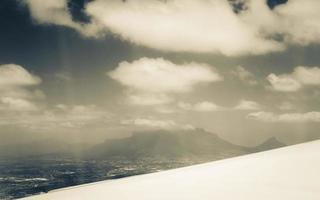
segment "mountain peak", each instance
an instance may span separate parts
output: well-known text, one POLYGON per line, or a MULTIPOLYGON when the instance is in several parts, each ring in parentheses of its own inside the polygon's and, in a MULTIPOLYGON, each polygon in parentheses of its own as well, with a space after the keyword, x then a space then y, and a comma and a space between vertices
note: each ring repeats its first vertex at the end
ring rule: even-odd
POLYGON ((260 151, 264 151, 272 149, 279 148, 286 146, 287 145, 281 142, 275 137, 271 137, 259 145, 253 148, 256 152, 260 151))

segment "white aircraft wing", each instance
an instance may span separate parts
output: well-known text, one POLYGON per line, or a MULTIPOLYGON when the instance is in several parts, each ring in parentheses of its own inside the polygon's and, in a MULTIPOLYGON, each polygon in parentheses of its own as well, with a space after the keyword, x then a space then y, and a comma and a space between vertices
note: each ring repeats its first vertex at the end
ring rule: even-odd
POLYGON ((29 197, 28 200, 320 200, 320 141, 312 142, 254 154, 209 163, 144 175, 137 176, 115 180, 105 181, 68 188, 54 191, 41 195, 29 197))

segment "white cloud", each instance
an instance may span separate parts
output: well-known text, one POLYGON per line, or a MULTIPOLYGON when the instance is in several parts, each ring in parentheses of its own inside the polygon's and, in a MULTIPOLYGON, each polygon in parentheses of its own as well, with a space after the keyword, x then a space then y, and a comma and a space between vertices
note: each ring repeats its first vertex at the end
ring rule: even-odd
POLYGON ((22 67, 18 65, 12 64, 3 64, 5 65, 0 65, 0 89, 8 87, 23 86, 36 85, 40 83, 41 79, 38 77, 30 73, 22 67))
POLYGON ((295 108, 293 104, 290 102, 283 102, 279 105, 279 109, 282 110, 293 110, 295 108))
POLYGON ((202 102, 200 102, 193 104, 182 102, 180 102, 178 103, 178 107, 184 110, 190 111, 205 112, 209 112, 216 111, 221 109, 221 107, 212 102, 204 101, 202 102))
POLYGON ((113 1, 97 0, 88 4, 87 9, 87 13, 99 21, 109 30, 125 39, 137 44, 161 50, 168 51, 197 52, 220 52, 227 55, 258 54, 274 51, 281 50, 282 46, 274 41, 265 39, 260 36, 259 30, 249 24, 245 23, 240 17, 235 14, 227 1, 223 0, 172 0, 168 1, 148 0, 113 1))
POLYGON ((291 0, 270 11, 265 0, 244 0, 246 9, 239 14, 233 13, 232 8, 226 0, 171 0, 167 1, 151 0, 130 0, 126 1, 114 0, 97 0, 88 2, 85 12, 91 17, 91 23, 83 24, 73 21, 67 7, 67 0, 47 0, 45 4, 40 0, 25 0, 31 12, 33 19, 40 23, 66 26, 77 30, 87 36, 100 36, 110 32, 126 40, 137 44, 164 51, 171 51, 205 53, 220 53, 234 56, 248 54, 262 54, 282 50, 291 44, 306 45, 320 42, 320 15, 319 11, 320 4, 319 0, 291 0), (283 41, 274 40, 275 35, 283 36, 283 41))
POLYGON ((169 92, 178 93, 182 93, 190 91, 196 85, 200 83, 208 83, 222 80, 222 77, 217 73, 213 71, 213 67, 205 64, 193 63, 178 65, 166 60, 159 58, 155 59, 147 58, 142 58, 131 63, 125 62, 120 63, 118 67, 114 70, 108 73, 109 76, 115 80, 119 81, 123 85, 139 91, 155 93, 171 93, 169 92))
POLYGON ((124 125, 132 125, 140 127, 148 128, 165 129, 171 130, 172 129, 194 129, 194 127, 193 126, 188 124, 184 125, 178 124, 174 121, 172 120, 161 120, 142 118, 136 118, 138 119, 127 120, 123 120, 122 123, 124 125))
POLYGON ((290 76, 286 75, 282 75, 278 76, 274 74, 269 74, 271 75, 268 75, 267 79, 271 85, 273 90, 277 91, 286 92, 294 92, 299 90, 302 86, 300 82, 290 76))
POLYGON ((320 6, 320 2, 317 0, 307 0, 303 1, 297 0, 290 0, 283 6, 279 6, 276 10, 276 14, 280 15, 281 20, 278 28, 280 33, 284 33, 288 42, 290 42, 304 45, 312 43, 320 43, 320 23, 318 19, 320 18, 320 14, 319 10, 320 6))
POLYGON ((128 97, 127 102, 130 104, 134 105, 149 106, 165 104, 171 103, 174 99, 165 94, 161 94, 147 93, 138 93, 136 94, 128 94, 128 97))
POLYGON ((285 122, 290 123, 290 122, 294 123, 303 122, 320 122, 320 112, 312 111, 314 112, 300 113, 289 113, 279 114, 275 114, 271 112, 257 112, 248 114, 247 118, 250 119, 266 122, 285 122))
POLYGON ((0 111, 20 111, 18 112, 25 111, 36 111, 40 108, 33 103, 27 100, 18 98, 7 97, 4 97, 0 98, 0 111))
POLYGON ((16 111, 26 112, 24 111, 34 111, 40 108, 33 102, 29 100, 33 99, 43 99, 45 95, 39 90, 35 89, 30 89, 31 86, 35 86, 41 83, 41 79, 38 77, 30 73, 25 69, 19 65, 11 64, 0 65, 0 110, 2 115, 4 111, 5 112, 16 111))
POLYGON ((259 110, 261 109, 261 105, 256 102, 247 100, 241 100, 236 106, 232 107, 223 107, 216 104, 212 102, 206 101, 204 101, 193 104, 188 103, 184 102, 178 102, 177 107, 183 110, 190 111, 204 112, 223 111, 243 110, 259 110))
POLYGON ((28 5, 31 12, 32 17, 38 21, 40 23, 44 23, 60 25, 69 26, 74 28, 78 25, 76 23, 72 21, 72 18, 69 12, 68 13, 67 1, 63 0, 46 0, 46 4, 45 2, 44 4, 42 0, 25 0, 26 4, 28 5))
POLYGON ((293 77, 302 84, 307 85, 320 85, 320 68, 318 67, 309 67, 299 66, 295 68, 294 71, 291 76, 293 77))
POLYGON ((170 114, 177 113, 180 111, 176 109, 177 108, 166 106, 156 106, 154 110, 159 113, 164 114, 170 114))
POLYGON ((270 83, 273 89, 277 91, 288 92, 292 92, 297 91, 303 87, 304 86, 315 86, 320 85, 320 68, 318 67, 313 67, 297 66, 291 74, 286 74, 280 75, 270 74, 267 78, 267 79, 270 83))
POLYGON ((93 105, 72 105, 70 106, 62 104, 60 104, 56 106, 57 109, 50 112, 58 119, 60 118, 65 121, 80 123, 81 122, 93 121, 107 116, 105 111, 99 109, 97 106, 93 105))
MULTIPOLYGON (((83 127, 90 125, 97 125, 101 126, 107 122, 110 118, 110 113, 104 110, 93 105, 67 105, 61 104, 51 108, 45 108, 41 109, 33 110, 35 112, 23 112, 18 115, 16 113, 6 112, 2 113, 0 117, 0 125, 12 125, 34 131, 72 131, 81 129, 83 127)), ((20 107, 22 103, 20 101, 19 103, 20 107)))
POLYGON ((23 0, 28 6, 32 17, 37 23, 44 24, 52 24, 72 28, 78 31, 86 36, 100 36, 101 27, 96 23, 94 18, 90 24, 84 24, 78 23, 72 20, 72 17, 68 9, 68 5, 67 0, 45 0, 45 4, 43 0, 23 0))
POLYGON ((234 109, 239 110, 257 110, 261 109, 261 107, 257 102, 246 100, 241 100, 238 105, 235 106, 234 109))
POLYGON ((192 91, 196 85, 214 82, 222 80, 222 77, 216 72, 215 72, 213 67, 205 64, 195 63, 190 63, 178 65, 161 58, 154 59, 148 58, 142 58, 131 63, 127 62, 123 62, 114 70, 108 73, 109 76, 123 85, 128 89, 127 96, 128 94, 128 102, 138 105, 156 105, 169 103, 173 101, 173 98, 169 95, 176 93, 186 93, 192 91))
POLYGON ((258 83, 255 78, 254 74, 247 70, 241 66, 237 66, 235 70, 232 71, 232 74, 239 78, 241 81, 250 85, 256 85, 258 83))
POLYGON ((286 45, 290 44, 307 45, 313 43, 320 43, 320 23, 318 19, 320 18, 320 13, 317 11, 320 6, 320 2, 317 0, 308 0, 304 1, 296 0, 291 0, 286 3, 276 7, 274 10, 270 10, 266 5, 266 0, 256 0, 254 1, 247 1, 249 9, 243 16, 243 19, 248 23, 260 30, 266 36, 270 36, 279 35, 283 36, 284 40, 282 44, 286 45))

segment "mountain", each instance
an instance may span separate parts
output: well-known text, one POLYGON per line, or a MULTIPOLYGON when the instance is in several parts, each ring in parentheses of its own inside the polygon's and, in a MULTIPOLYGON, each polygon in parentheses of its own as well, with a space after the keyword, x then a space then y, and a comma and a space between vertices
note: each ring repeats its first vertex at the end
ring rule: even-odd
POLYGON ((51 156, 60 158, 65 157, 70 157, 90 159, 97 159, 101 160, 113 157, 124 157, 128 159, 155 158, 171 158, 175 159, 180 158, 210 160, 222 159, 246 154, 268 150, 286 146, 275 138, 271 138, 256 147, 249 148, 233 144, 221 138, 215 134, 206 131, 202 129, 191 130, 169 131, 163 130, 140 132, 135 132, 129 137, 118 139, 109 139, 100 144, 95 145, 83 144, 70 144, 60 140, 47 139, 26 143, 0 145, 0 158, 7 158, 30 157, 34 156, 41 157, 51 156))
POLYGON ((116 156, 120 156, 134 159, 137 158, 152 157, 175 158, 208 157, 218 159, 241 155, 248 153, 246 148, 236 145, 226 141, 214 134, 205 131, 201 129, 195 129, 197 130, 179 131, 172 132, 161 130, 149 132, 145 132, 133 133, 130 137, 121 139, 107 140, 103 143, 90 148, 86 155, 90 158, 101 159, 116 156))
POLYGON ((254 152, 259 152, 268 150, 273 149, 284 147, 287 145, 283 143, 278 140, 274 137, 271 137, 271 138, 267 140, 261 144, 257 146, 252 148, 251 151, 254 152))

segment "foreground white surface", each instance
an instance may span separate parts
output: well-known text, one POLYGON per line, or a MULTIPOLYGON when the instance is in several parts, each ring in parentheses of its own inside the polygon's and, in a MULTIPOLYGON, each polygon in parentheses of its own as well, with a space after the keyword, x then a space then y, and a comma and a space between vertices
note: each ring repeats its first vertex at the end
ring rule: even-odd
POLYGON ((47 194, 31 197, 26 199, 35 200, 98 200, 102 199, 113 200, 200 200, 279 200, 320 200, 320 140, 315 142, 307 143, 279 149, 225 160, 162 172, 109 181, 104 181, 50 192, 47 194))

